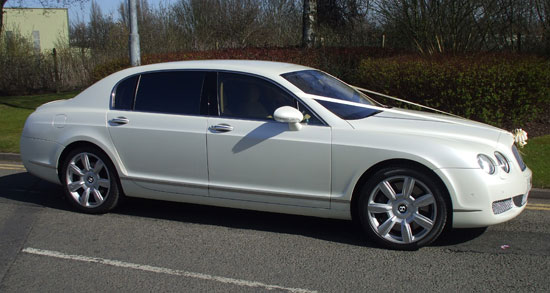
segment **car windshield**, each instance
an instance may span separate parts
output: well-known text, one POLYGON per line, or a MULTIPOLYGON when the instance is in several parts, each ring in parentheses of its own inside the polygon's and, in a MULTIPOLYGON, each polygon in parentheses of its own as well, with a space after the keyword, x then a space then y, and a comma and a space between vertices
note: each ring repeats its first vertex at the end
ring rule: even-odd
POLYGON ((283 74, 281 76, 297 87, 305 93, 315 95, 337 99, 352 102, 370 105, 375 104, 367 96, 355 90, 349 86, 335 78, 323 72, 315 70, 303 70, 305 71, 300 71, 283 74))
POLYGON ((363 119, 377 114, 382 111, 378 110, 362 107, 337 103, 321 100, 315 100, 330 111, 337 115, 339 117, 345 120, 352 120, 363 119))

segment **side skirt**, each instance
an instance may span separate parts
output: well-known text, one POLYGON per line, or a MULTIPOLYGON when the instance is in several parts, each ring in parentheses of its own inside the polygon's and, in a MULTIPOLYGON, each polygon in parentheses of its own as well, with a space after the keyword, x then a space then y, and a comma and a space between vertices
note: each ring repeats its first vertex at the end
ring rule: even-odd
POLYGON ((134 197, 168 201, 207 205, 223 207, 262 211, 289 214, 310 216, 336 219, 351 220, 351 215, 349 210, 338 210, 322 208, 317 208, 261 202, 214 197, 199 195, 194 195, 168 192, 146 189, 137 184, 132 180, 125 178, 121 178, 121 183, 124 191, 127 196, 134 197))

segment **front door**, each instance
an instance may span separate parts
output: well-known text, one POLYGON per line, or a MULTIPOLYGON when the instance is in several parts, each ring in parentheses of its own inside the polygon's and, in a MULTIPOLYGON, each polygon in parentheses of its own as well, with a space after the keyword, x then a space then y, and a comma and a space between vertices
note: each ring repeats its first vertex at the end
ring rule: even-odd
POLYGON ((331 128, 316 120, 310 118, 309 123, 304 122, 301 130, 291 131, 287 123, 276 122, 272 117, 274 110, 285 105, 300 107, 299 103, 293 97, 271 82, 256 77, 229 73, 219 73, 218 78, 219 117, 208 118, 207 144, 210 196, 216 197, 277 204, 321 208, 330 208, 331 154, 331 128))

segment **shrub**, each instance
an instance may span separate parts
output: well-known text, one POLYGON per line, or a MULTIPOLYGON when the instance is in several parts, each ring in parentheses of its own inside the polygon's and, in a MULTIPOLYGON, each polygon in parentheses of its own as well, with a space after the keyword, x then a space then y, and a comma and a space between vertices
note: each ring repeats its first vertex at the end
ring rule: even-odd
POLYGON ((361 47, 347 48, 329 47, 310 49, 305 49, 296 47, 276 48, 254 48, 213 50, 201 51, 190 51, 173 53, 149 55, 143 57, 142 63, 147 64, 163 62, 190 60, 223 59, 263 60, 285 62, 298 64, 315 67, 321 67, 328 71, 333 70, 337 67, 346 66, 344 71, 355 70, 362 59, 369 57, 384 57, 396 55, 397 51, 371 47, 361 47), (347 66, 350 64, 354 64, 354 67, 347 66))
POLYGON ((53 80, 52 61, 51 56, 41 54, 33 49, 32 45, 29 41, 18 34, 14 34, 13 36, 0 38, 0 66, 1 70, 0 81, 0 95, 15 94, 27 94, 33 92, 41 92, 51 90, 49 86, 51 84, 50 80, 53 80))
POLYGON ((511 128, 520 126, 524 123, 535 119, 549 110, 550 98, 550 62, 542 58, 531 56, 507 55, 479 55, 477 56, 450 56, 433 59, 425 59, 415 56, 404 56, 385 58, 368 58, 361 61, 358 72, 359 85, 367 88, 453 113, 467 118, 502 127, 511 128))
POLYGON ((126 68, 130 68, 130 64, 128 59, 115 59, 95 66, 91 73, 90 79, 92 83, 96 82, 109 75, 116 72, 126 68))
POLYGON ((97 58, 91 55, 89 50, 72 48, 65 46, 59 46, 56 50, 56 56, 53 55, 53 51, 38 51, 33 48, 33 44, 26 38, 22 37, 18 32, 9 37, 4 35, 0 36, 0 66, 1 70, 0 79, 0 95, 19 95, 32 94, 80 89, 89 85, 91 80, 90 74, 96 63, 101 62, 102 58, 97 58))

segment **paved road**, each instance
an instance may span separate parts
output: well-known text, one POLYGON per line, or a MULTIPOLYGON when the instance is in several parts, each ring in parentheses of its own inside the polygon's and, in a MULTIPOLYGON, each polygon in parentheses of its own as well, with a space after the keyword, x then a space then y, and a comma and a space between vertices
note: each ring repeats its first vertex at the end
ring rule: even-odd
POLYGON ((272 290, 278 292, 351 292, 371 290, 382 291, 547 291, 550 285, 550 199, 531 199, 526 211, 511 222, 491 227, 483 233, 478 230, 456 230, 434 245, 415 252, 390 251, 376 248, 350 222, 145 200, 128 200, 115 212, 97 217, 73 212, 61 197, 60 187, 40 180, 24 172, 18 163, 0 162, 0 292, 55 291, 116 291, 254 292, 272 290))

